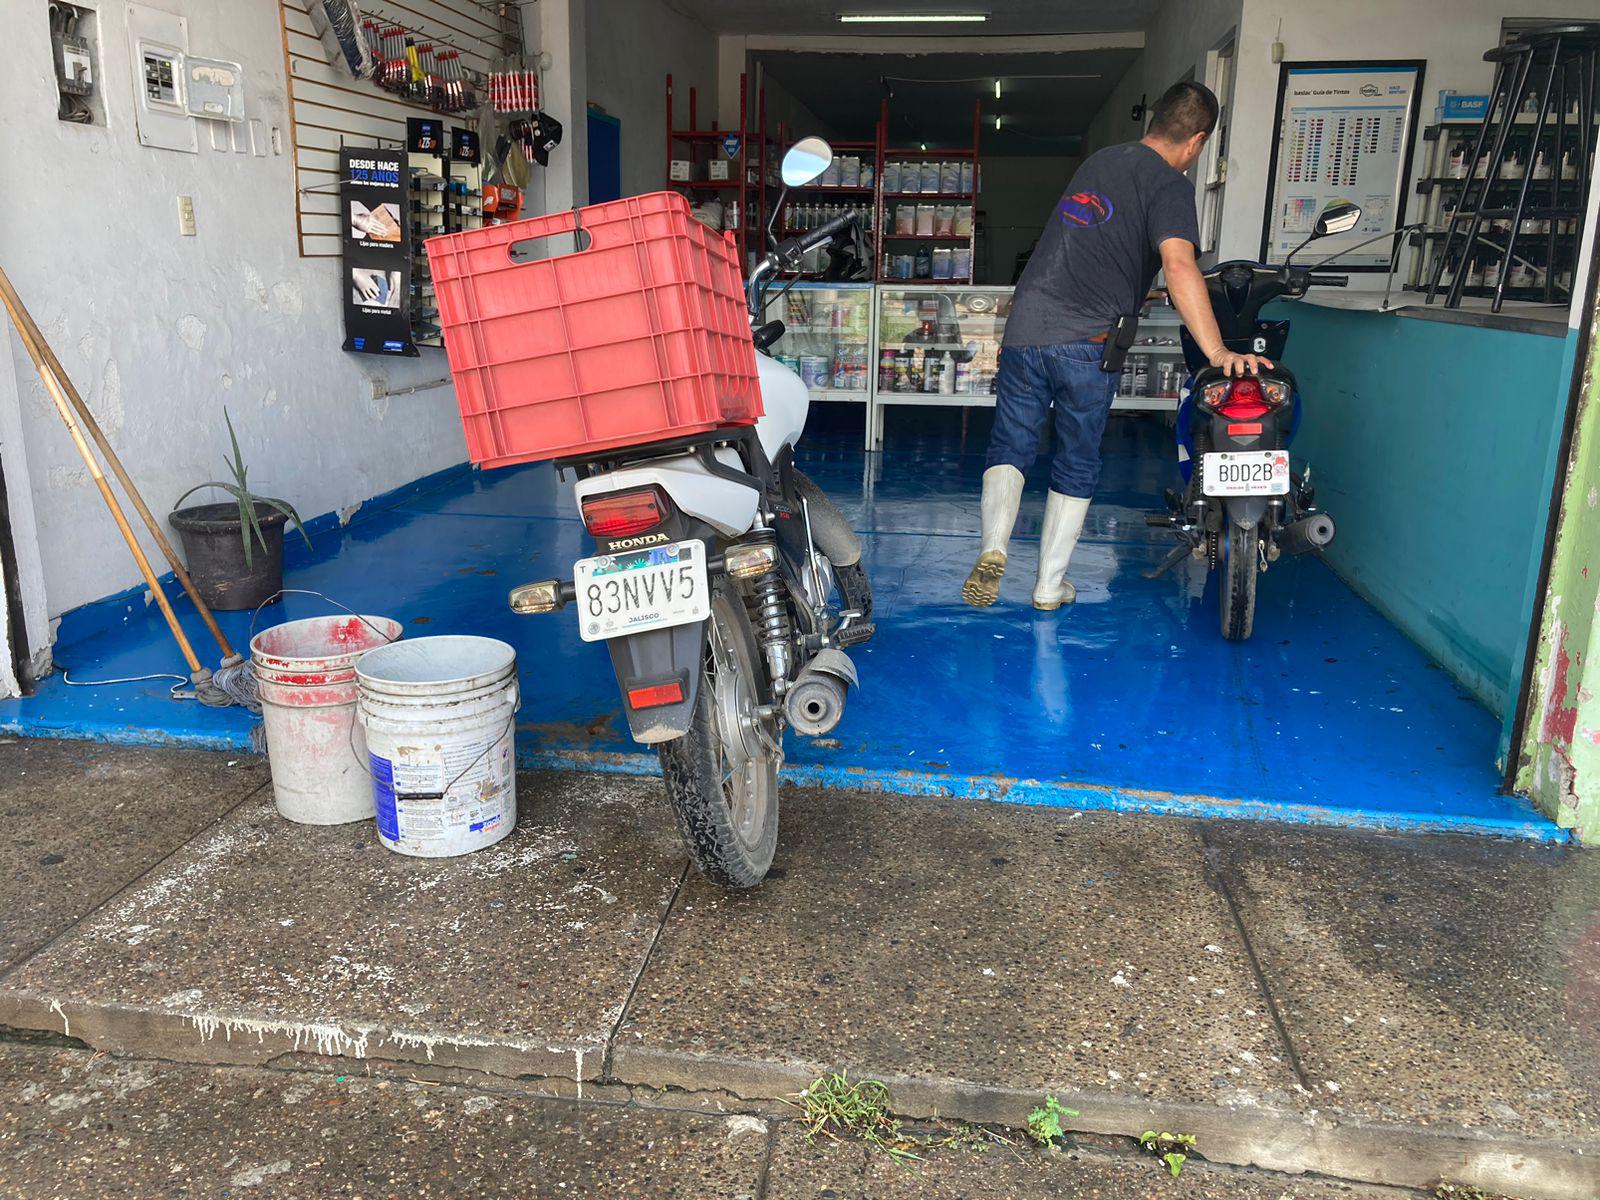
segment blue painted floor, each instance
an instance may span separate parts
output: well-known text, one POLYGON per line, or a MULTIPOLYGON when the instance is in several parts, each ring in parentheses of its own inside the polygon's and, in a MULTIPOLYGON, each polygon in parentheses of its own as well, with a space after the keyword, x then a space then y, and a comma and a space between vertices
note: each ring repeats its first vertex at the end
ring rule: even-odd
MULTIPOLYGON (((863 684, 834 740, 789 743, 793 779, 1058 804, 1485 832, 1555 840, 1565 835, 1518 800, 1497 795, 1496 720, 1317 560, 1283 560, 1262 578, 1254 641, 1230 646, 1217 633, 1215 582, 1184 566, 1153 583, 1139 574, 1164 554, 1171 536, 1143 525, 1172 469, 1159 421, 1115 419, 1107 438, 1105 475, 1072 569, 1078 604, 1050 615, 1029 606, 1047 471, 1033 473, 1000 605, 972 611, 958 597, 973 558, 983 440, 905 439, 878 456, 846 448, 846 439, 814 438, 800 457, 862 532, 877 600, 878 638, 855 652, 863 684)), ((371 505, 346 528, 322 534, 313 551, 291 542, 289 585, 326 593, 348 606, 401 619, 409 636, 474 632, 511 641, 519 652, 523 693, 518 753, 525 763, 654 770, 626 735, 605 649, 581 642, 571 615, 516 619, 503 604, 510 585, 562 573, 589 549, 570 494, 545 465, 483 473, 461 472, 388 508, 371 505)), ((252 717, 169 698, 167 682, 69 689, 57 675, 27 700, 0 703, 0 730, 244 748, 252 717)), ((77 680, 107 679, 182 668, 153 606, 123 627, 58 645, 57 658, 77 680)), ((327 612, 318 599, 292 595, 263 616, 269 623, 327 612)), ((244 645, 249 614, 223 614, 228 634, 244 645)), ((210 643, 192 612, 186 621, 197 648, 210 643)))

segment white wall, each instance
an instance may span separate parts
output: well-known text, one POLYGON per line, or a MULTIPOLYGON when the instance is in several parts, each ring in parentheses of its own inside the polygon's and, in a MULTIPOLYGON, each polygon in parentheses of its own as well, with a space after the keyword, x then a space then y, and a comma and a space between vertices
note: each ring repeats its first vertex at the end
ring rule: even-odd
MULTIPOLYGON (((338 261, 298 258, 290 157, 269 150, 265 156, 214 152, 203 133, 196 155, 140 148, 133 122, 133 86, 122 3, 101 0, 98 55, 108 125, 87 128, 58 121, 45 3, 0 0, 11 65, 0 77, 0 137, 9 165, 0 175, 0 260, 156 513, 164 514, 183 490, 220 472, 227 440, 221 409, 229 408, 258 490, 290 499, 306 517, 345 507, 465 458, 462 434, 449 388, 375 400, 369 375, 398 387, 446 375, 446 363, 437 350, 415 363, 344 354, 338 261), (199 236, 179 236, 176 196, 193 196, 199 236)), ((22 348, 13 340, 8 368, 19 400, 49 612, 53 614, 138 583, 139 575, 22 348)), ((289 142, 278 6, 253 0, 161 0, 164 7, 187 15, 190 51, 244 63, 248 112, 289 142)))
MULTIPOLYGON (((1342 0, 1336 5, 1311 4, 1300 0, 1246 0, 1241 28, 1228 187, 1221 232, 1222 257, 1256 257, 1260 251, 1261 228, 1265 209, 1279 67, 1271 61, 1271 43, 1281 39, 1286 61, 1330 59, 1426 59, 1419 122, 1428 124, 1440 89, 1484 93, 1493 82, 1493 68, 1482 55, 1499 42, 1502 17, 1596 17, 1596 0, 1342 0)), ((1415 182, 1426 147, 1419 133, 1408 189, 1415 182)), ((1355 276, 1351 284, 1382 288, 1382 275, 1355 276)), ((1407 216, 1414 219, 1420 199, 1413 190, 1408 197, 1407 216)))
POLYGON ((679 129, 689 127, 689 89, 697 88, 697 118, 702 128, 709 128, 717 113, 717 35, 657 0, 594 0, 587 4, 587 98, 621 121, 621 179, 623 195, 660 191, 666 184, 665 81, 669 73, 674 79, 674 122, 679 129))
MULTIPOLYGON (((1143 99, 1152 105, 1165 89, 1192 71, 1194 79, 1206 81, 1206 59, 1239 25, 1245 0, 1168 0, 1147 33, 1144 50, 1116 86, 1107 102, 1099 109, 1091 121, 1084 142, 1086 153, 1114 144, 1135 139, 1142 135, 1142 124, 1130 118, 1130 110, 1143 99)), ((1343 11, 1342 5, 1326 10, 1337 15, 1343 11)), ((1311 7, 1310 0, 1300 0, 1305 7, 1311 7)))
POLYGON ((987 277, 979 282, 1002 285, 1011 284, 1016 255, 1029 247, 1044 230, 1056 204, 1081 160, 1075 157, 1039 156, 985 157, 982 162, 981 188, 978 207, 984 216, 987 245, 987 277))

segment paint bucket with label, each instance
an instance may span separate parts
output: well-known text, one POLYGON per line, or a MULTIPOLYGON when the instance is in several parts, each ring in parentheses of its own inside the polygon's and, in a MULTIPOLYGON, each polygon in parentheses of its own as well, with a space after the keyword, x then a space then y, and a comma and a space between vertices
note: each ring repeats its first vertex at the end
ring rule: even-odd
POLYGON ((393 851, 423 857, 444 857, 476 851, 502 840, 515 825, 514 718, 519 699, 514 648, 499 640, 472 636, 436 636, 396 643, 364 655, 357 668, 360 691, 358 717, 365 731, 371 766, 371 793, 380 840, 393 851))
POLYGON ((366 652, 398 640, 403 626, 390 618, 352 614, 292 621, 262 631, 250 640, 250 659, 261 702, 276 806, 285 819, 308 824, 339 824, 372 818, 372 794, 360 728, 354 723, 358 691, 355 662, 366 652))

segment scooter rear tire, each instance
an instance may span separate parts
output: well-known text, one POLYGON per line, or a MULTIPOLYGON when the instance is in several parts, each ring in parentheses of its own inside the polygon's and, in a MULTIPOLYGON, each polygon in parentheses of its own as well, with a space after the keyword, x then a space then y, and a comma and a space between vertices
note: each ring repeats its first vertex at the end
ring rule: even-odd
POLYGON ((1223 639, 1231 641, 1246 641, 1252 636, 1259 568, 1259 530, 1256 526, 1242 527, 1229 520, 1225 531, 1224 559, 1219 584, 1220 626, 1223 639))

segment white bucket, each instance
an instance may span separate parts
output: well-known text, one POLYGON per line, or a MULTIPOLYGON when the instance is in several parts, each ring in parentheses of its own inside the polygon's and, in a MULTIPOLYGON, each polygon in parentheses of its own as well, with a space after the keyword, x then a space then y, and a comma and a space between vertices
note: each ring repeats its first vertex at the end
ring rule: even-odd
POLYGON ((373 648, 386 645, 402 636, 402 625, 385 617, 344 615, 287 622, 253 636, 249 652, 262 706, 276 807, 284 818, 301 823, 327 825, 372 818, 373 800, 362 732, 354 721, 357 698, 356 659, 373 648))
POLYGON ((359 714, 370 752, 372 795, 380 841, 397 852, 424 857, 454 856, 491 846, 509 834, 516 821, 513 720, 519 701, 514 648, 501 641, 475 636, 435 636, 401 642, 369 652, 358 664, 359 714))

